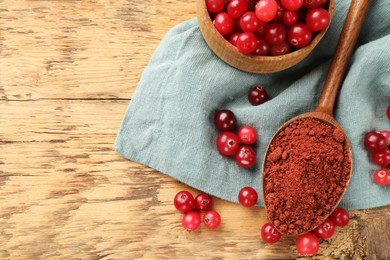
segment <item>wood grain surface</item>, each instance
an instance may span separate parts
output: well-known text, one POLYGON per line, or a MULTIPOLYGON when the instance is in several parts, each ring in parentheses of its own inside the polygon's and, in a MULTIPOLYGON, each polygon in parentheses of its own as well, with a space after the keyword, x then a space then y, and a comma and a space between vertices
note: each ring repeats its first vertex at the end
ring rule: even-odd
MULTIPOLYGON (((200 229, 190 233, 181 228, 181 216, 172 205, 173 196, 180 190, 187 189, 197 194, 198 192, 150 168, 124 159, 114 152, 113 143, 128 104, 143 70, 163 36, 172 26, 194 17, 196 12, 195 1, 159 0, 144 1, 128 0, 50 0, 0 0, 0 234, 0 259, 259 259, 297 259, 293 238, 284 238, 276 245, 265 245, 259 238, 259 228, 267 221, 263 208, 244 209, 237 204, 215 199, 214 208, 220 212, 224 223, 216 230, 200 229)), ((390 206, 351 212, 351 223, 346 227, 337 229, 335 236, 321 243, 320 250, 315 259, 390 259, 390 206)))

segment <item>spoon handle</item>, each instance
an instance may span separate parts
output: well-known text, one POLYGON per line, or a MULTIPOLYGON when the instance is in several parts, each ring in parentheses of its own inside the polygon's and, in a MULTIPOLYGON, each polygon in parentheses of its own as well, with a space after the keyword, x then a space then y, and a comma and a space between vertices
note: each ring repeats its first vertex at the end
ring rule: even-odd
POLYGON ((337 94, 340 88, 347 66, 348 60, 352 53, 361 28, 366 14, 369 8, 371 0, 352 0, 338 43, 324 86, 317 107, 314 111, 325 113, 332 115, 333 113, 333 109, 337 94))

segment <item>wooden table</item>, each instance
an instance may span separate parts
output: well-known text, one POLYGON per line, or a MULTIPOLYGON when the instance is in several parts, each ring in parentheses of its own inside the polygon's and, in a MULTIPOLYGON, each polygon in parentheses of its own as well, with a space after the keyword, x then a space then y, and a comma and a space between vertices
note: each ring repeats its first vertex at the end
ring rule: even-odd
MULTIPOLYGON (((259 229, 267 220, 263 208, 244 209, 239 205, 215 199, 215 208, 222 215, 223 223, 218 230, 201 229, 190 233, 181 228, 181 216, 173 207, 172 200, 177 191, 184 189, 197 192, 167 176, 147 167, 124 159, 114 152, 113 143, 128 104, 143 70, 163 36, 171 27, 195 16, 195 1, 161 0, 142 1, 128 0, 51 0, 0 0, 0 176, 0 259, 192 259, 293 259, 297 257, 293 238, 284 238, 276 245, 266 245, 259 240, 259 229)), ((338 229, 334 237, 321 243, 317 259, 390 259, 389 241, 390 206, 376 209, 351 212, 351 223, 346 228, 338 229)))

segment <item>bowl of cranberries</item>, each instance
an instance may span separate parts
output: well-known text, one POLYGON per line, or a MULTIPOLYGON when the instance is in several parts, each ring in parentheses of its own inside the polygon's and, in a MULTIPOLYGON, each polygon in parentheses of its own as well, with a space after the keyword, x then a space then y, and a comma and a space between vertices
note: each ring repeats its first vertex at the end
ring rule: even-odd
POLYGON ((283 70, 294 66, 310 54, 326 32, 333 16, 334 0, 198 0, 197 7, 197 17, 200 30, 207 44, 218 57, 228 64, 240 70, 253 73, 270 73, 283 70))

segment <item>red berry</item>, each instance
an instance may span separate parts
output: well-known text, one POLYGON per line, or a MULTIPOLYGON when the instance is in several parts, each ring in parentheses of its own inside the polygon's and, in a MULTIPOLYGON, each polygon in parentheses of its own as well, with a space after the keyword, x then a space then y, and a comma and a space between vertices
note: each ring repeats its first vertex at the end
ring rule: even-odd
POLYGON ((232 32, 233 26, 233 21, 230 15, 224 12, 221 12, 217 14, 214 21, 213 20, 214 25, 218 32, 222 35, 226 35, 232 32))
POLYGON ((225 5, 225 1, 223 0, 206 0, 206 6, 208 11, 212 13, 217 13, 221 12, 224 8, 225 5))
POLYGON ((244 32, 239 35, 236 43, 237 45, 237 49, 242 53, 247 54, 252 52, 256 49, 257 45, 257 41, 256 37, 253 33, 249 32, 244 32))
POLYGON ((261 56, 267 56, 269 53, 270 49, 270 45, 265 39, 265 38, 260 36, 260 37, 257 38, 257 46, 253 53, 253 54, 261 56))
POLYGON ((255 11, 257 18, 261 21, 267 22, 273 20, 276 16, 278 8, 278 5, 276 1, 274 0, 259 0, 256 5, 255 9, 257 9, 255 11))
POLYGON ((174 198, 174 205, 177 210, 181 212, 186 213, 192 210, 193 210, 195 202, 193 195, 190 192, 186 191, 181 191, 177 193, 174 198))
POLYGON ((303 6, 305 6, 305 7, 310 9, 315 8, 317 8, 323 5, 323 0, 304 0, 303 2, 303 6))
POLYGON ((186 213, 183 218, 182 220, 182 224, 185 229, 189 231, 191 231, 196 230, 199 226, 201 222, 201 220, 199 212, 189 211, 191 212, 186 213))
POLYGON ((385 146, 390 146, 390 131, 388 130, 383 130, 378 132, 383 135, 385 138, 385 146))
POLYGON ((253 32, 258 28, 260 23, 256 16, 254 12, 250 11, 248 11, 242 15, 239 21, 239 23, 240 27, 243 32, 253 32))
POLYGON ((336 208, 330 216, 330 218, 336 226, 338 226, 343 227, 347 225, 349 221, 349 214, 345 209, 338 207, 340 208, 336 208))
POLYGON ((240 17, 247 11, 248 7, 248 2, 245 0, 232 0, 227 6, 227 13, 233 18, 238 18, 240 17))
POLYGON ((219 213, 215 211, 211 210, 210 210, 206 212, 205 213, 203 217, 203 223, 204 223, 206 227, 213 229, 217 228, 220 224, 221 222, 221 218, 219 213))
POLYGON ((287 34, 288 42, 293 46, 297 48, 302 48, 307 46, 310 42, 312 38, 312 33, 308 26, 306 24, 300 23, 296 23, 290 27, 287 34))
POLYGON ((265 32, 265 38, 269 44, 270 43, 272 45, 277 45, 282 43, 286 38, 286 29, 282 24, 278 23, 272 23, 267 26, 265 32))
POLYGON ((313 234, 311 233, 308 233, 301 235, 297 238, 296 243, 296 247, 299 254, 303 256, 313 256, 318 252, 319 248, 319 241, 317 237, 313 234))
POLYGON ((332 220, 328 218, 329 219, 327 219, 315 229, 314 228, 313 232, 318 238, 329 239, 334 233, 335 229, 335 225, 332 220))
POLYGON ((240 34, 241 33, 235 32, 237 33, 233 33, 229 38, 229 42, 233 45, 236 46, 238 37, 240 34))
POLYGON ((311 9, 307 12, 306 19, 306 23, 308 27, 309 27, 311 31, 320 31, 324 29, 329 25, 330 21, 330 17, 328 11, 325 10, 321 8, 317 8, 315 9, 311 9))
POLYGON ((385 168, 380 168, 382 169, 375 170, 373 178, 375 183, 381 186, 386 186, 390 184, 390 170, 389 170, 385 168))
POLYGON ((390 163, 390 152, 389 148, 383 148, 385 149, 378 150, 374 150, 372 154, 372 158, 374 162, 375 163, 380 166, 385 167, 389 165, 390 163))
POLYGON ((259 19, 259 25, 257 29, 253 32, 256 36, 263 36, 265 34, 265 30, 267 26, 267 22, 261 21, 259 19))
POLYGON ((225 109, 217 111, 217 112, 214 117, 214 122, 217 128, 221 131, 232 131, 235 129, 236 125, 236 119, 234 114, 232 111, 225 109))
POLYGON ((222 132, 218 137, 216 143, 218 151, 223 155, 227 155, 227 156, 235 154, 238 151, 239 147, 239 140, 236 134, 235 134, 231 132, 222 132))
POLYGON ((211 207, 212 201, 212 197, 205 193, 200 193, 202 194, 198 194, 195 198, 195 208, 199 211, 206 211, 210 209, 211 207))
POLYGON ((245 146, 241 146, 237 152, 236 157, 235 155, 235 160, 238 165, 243 168, 251 168, 256 162, 256 154, 254 150, 249 146, 243 145, 245 146))
POLYGON ((267 223, 262 227, 261 232, 261 236, 264 242, 272 244, 273 243, 275 243, 279 241, 281 237, 281 233, 270 223, 267 223))
POLYGON ((385 148, 386 146, 386 139, 381 133, 373 131, 366 133, 364 139, 364 145, 367 150, 380 150, 385 148))
POLYGON ((285 13, 285 8, 279 3, 278 2, 278 7, 277 12, 275 17, 272 21, 276 22, 282 19, 283 15, 284 11, 285 13))
POLYGON ((266 91, 263 86, 255 86, 251 88, 250 89, 248 93, 248 99, 250 103, 254 106, 256 106, 262 104, 267 101, 268 101, 268 95, 266 91))
POLYGON ((244 126, 240 128, 238 132, 238 137, 241 143, 246 144, 252 144, 256 142, 257 137, 257 133, 255 129, 253 127, 249 126, 244 126))
POLYGON ((293 10, 294 11, 300 9, 303 4, 303 0, 281 0, 281 5, 285 8, 289 10, 293 10))
POLYGON ((389 105, 386 111, 387 116, 390 121, 390 105, 389 105))
POLYGON ((282 20, 283 18, 283 23, 287 26, 288 26, 292 25, 296 23, 298 19, 298 15, 296 11, 286 10, 283 14, 282 20))
POLYGON ((238 200, 241 205, 245 207, 250 207, 254 206, 257 203, 258 199, 258 195, 255 189, 254 189, 250 187, 245 187, 241 189, 238 195, 238 200))
POLYGON ((273 56, 278 56, 288 54, 290 51, 290 45, 285 41, 280 44, 276 45, 272 45, 270 49, 270 54, 273 56))

